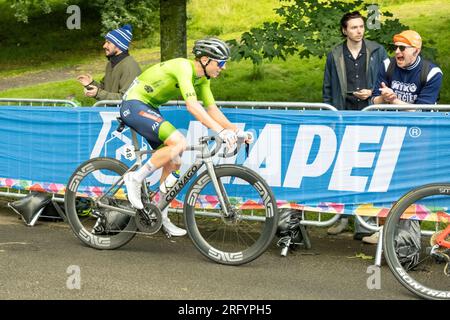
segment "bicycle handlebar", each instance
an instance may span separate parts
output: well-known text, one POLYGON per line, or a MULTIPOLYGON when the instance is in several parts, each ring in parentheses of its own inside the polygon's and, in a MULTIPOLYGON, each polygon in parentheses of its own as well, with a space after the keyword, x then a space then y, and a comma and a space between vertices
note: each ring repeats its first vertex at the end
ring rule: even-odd
POLYGON ((220 149, 222 145, 223 141, 219 136, 204 136, 200 138, 199 139, 199 145, 189 147, 190 150, 194 150, 202 152, 196 156, 198 157, 196 158, 209 158, 214 156, 220 149), (210 152, 205 153, 204 150, 204 145, 212 141, 216 141, 215 148, 211 150, 207 150, 210 152))
MULTIPOLYGON (((199 139, 199 145, 193 146, 188 147, 189 150, 203 152, 197 156, 197 158, 207 158, 215 156, 219 151, 225 142, 217 135, 215 136, 204 136, 199 139), (211 141, 215 141, 216 143, 214 148, 207 153, 204 153, 204 145, 211 141)), ((233 151, 226 153, 221 153, 217 155, 224 158, 235 156, 239 152, 241 147, 244 143, 247 137, 244 133, 242 136, 237 137, 236 147, 233 151)))
MULTIPOLYGON (((239 152, 242 145, 244 144, 247 137, 245 133, 246 132, 242 132, 242 135, 238 135, 237 137, 236 148, 230 152, 226 153, 225 152, 218 155, 220 157, 226 158, 235 156, 239 152)), ((223 140, 222 143, 224 143, 223 140)))

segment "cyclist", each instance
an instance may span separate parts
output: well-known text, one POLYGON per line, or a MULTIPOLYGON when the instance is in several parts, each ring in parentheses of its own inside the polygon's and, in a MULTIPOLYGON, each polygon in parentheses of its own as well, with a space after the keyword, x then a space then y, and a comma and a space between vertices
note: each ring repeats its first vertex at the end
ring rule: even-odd
MULTIPOLYGON (((171 123, 163 118, 159 110, 160 105, 181 95, 185 101, 187 110, 204 125, 217 133, 226 143, 226 147, 230 149, 236 144, 237 134, 242 134, 237 127, 228 120, 216 105, 210 87, 210 78, 216 78, 226 67, 226 63, 230 56, 229 47, 222 41, 216 38, 206 38, 195 42, 193 49, 195 60, 177 58, 160 63, 149 68, 136 78, 124 96, 120 110, 120 114, 125 124, 132 128, 145 138, 155 151, 149 161, 137 170, 126 174, 124 180, 127 190, 128 198, 135 209, 143 209, 141 198, 141 187, 143 180, 156 170, 162 167, 163 171, 160 182, 162 183, 171 172, 180 168, 182 152, 186 150, 186 139, 171 123), (198 100, 197 96, 203 101, 203 108, 198 100)), ((171 223, 168 217, 168 207, 162 212, 163 226, 167 232, 173 236, 182 236, 186 234, 186 230, 180 228, 171 223)), ((252 143, 253 137, 248 132, 246 143, 252 143)))

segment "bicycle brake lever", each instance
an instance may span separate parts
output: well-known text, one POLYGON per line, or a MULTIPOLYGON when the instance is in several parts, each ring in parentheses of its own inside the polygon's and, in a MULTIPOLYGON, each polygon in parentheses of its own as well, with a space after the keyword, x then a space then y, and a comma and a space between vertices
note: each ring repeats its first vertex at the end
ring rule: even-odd
POLYGON ((241 146, 243 143, 243 141, 238 141, 235 148, 234 147, 233 151, 225 153, 225 149, 224 152, 219 154, 218 156, 221 157, 226 158, 231 157, 237 155, 240 150, 241 146))

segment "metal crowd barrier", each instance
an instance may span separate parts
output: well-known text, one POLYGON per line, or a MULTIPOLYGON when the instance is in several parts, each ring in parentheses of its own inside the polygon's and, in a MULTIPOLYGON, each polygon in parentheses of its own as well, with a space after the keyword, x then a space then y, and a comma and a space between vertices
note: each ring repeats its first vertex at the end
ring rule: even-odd
POLYGON ((444 111, 450 111, 450 105, 440 104, 433 105, 417 104, 400 105, 386 104, 378 104, 376 105, 371 105, 361 110, 362 111, 397 111, 395 112, 404 111, 433 111, 437 112, 444 111))
MULTIPOLYGON (((434 104, 436 105, 413 104, 404 105, 382 104, 377 104, 375 105, 371 105, 361 110, 364 111, 390 111, 399 112, 403 111, 418 112, 422 111, 437 112, 441 112, 450 111, 450 105, 442 105, 434 104)), ((382 245, 383 239, 383 227, 379 225, 379 217, 376 218, 376 226, 369 224, 365 221, 359 216, 355 214, 355 217, 359 222, 362 226, 369 230, 375 231, 379 232, 379 237, 375 257, 375 265, 381 267, 381 260, 383 249, 382 245)), ((421 231, 422 235, 431 235, 426 231, 421 231)))
MULTIPOLYGON (((323 103, 293 102, 277 102, 227 101, 216 101, 216 104, 221 108, 247 108, 255 110, 273 109, 288 110, 308 110, 306 109, 321 110, 338 111, 336 108, 328 104, 323 103)), ((324 218, 322 212, 313 212, 317 214, 317 220, 307 220, 305 211, 302 211, 302 224, 313 226, 324 227, 332 225, 339 219, 339 215, 334 215, 330 218, 324 218)), ((71 101, 43 99, 4 99, 2 100, 16 103, 13 105, 24 105, 25 102, 48 103, 52 102, 55 103, 61 102, 69 104, 74 107, 78 106, 71 101)), ((120 106, 122 100, 103 100, 95 103, 92 107, 120 106)), ((19 198, 26 196, 29 192, 13 192, 9 188, 5 192, 0 191, 0 196, 3 196, 19 198)), ((163 106, 185 105, 184 101, 171 100, 163 106)), ((168 210, 173 213, 183 213, 182 209, 174 209, 176 208, 168 210)), ((64 200, 58 196, 53 195, 53 200, 60 202, 64 200)))
MULTIPOLYGON (((216 101, 216 105, 220 108, 246 108, 254 110, 276 109, 287 110, 308 110, 306 109, 320 110, 339 111, 334 107, 326 103, 304 102, 270 102, 266 101, 262 102, 258 101, 216 101)), ((328 219, 323 218, 323 213, 319 212, 313 212, 317 214, 317 220, 308 220, 306 217, 306 212, 302 210, 302 224, 307 225, 321 227, 326 227, 332 225, 339 219, 340 215, 334 215, 328 219)), ((109 107, 113 106, 117 107, 121 105, 122 100, 102 100, 95 103, 93 107, 109 107)), ((172 100, 162 105, 165 106, 185 106, 185 100, 172 100)), ((168 209, 172 213, 183 214, 183 209, 168 209)), ((203 214, 200 210, 197 214, 203 214)), ((258 217, 254 218, 258 220, 258 217)))
MULTIPOLYGON (((320 110, 339 111, 331 105, 325 103, 305 102, 270 102, 266 101, 262 102, 258 101, 216 101, 216 105, 220 108, 248 108, 254 110, 274 109, 289 110, 308 110, 306 109, 320 110)), ((320 227, 325 227, 333 225, 340 217, 340 215, 334 214, 331 218, 323 219, 323 213, 318 211, 313 213, 317 214, 317 220, 311 220, 306 218, 306 212, 302 210, 302 217, 301 224, 306 225, 320 227)), ((93 106, 95 107, 120 106, 122 100, 103 100, 96 102, 93 106)), ((162 105, 165 106, 185 106, 185 100, 172 100, 162 105)), ((181 209, 170 209, 169 211, 172 213, 182 214, 183 210, 181 209)), ((379 230, 375 226, 368 225, 371 230, 379 230)), ((359 216, 358 218, 365 223, 359 216)), ((197 213, 201 214, 203 213, 199 212, 197 213)), ((325 215, 329 215, 326 212, 325 215)))
POLYGON ((14 98, 0 98, 0 105, 13 106, 42 106, 65 107, 79 107, 76 103, 70 100, 48 99, 34 99, 14 98))
MULTIPOLYGON (((324 110, 339 111, 331 105, 325 103, 305 102, 274 102, 266 101, 262 102, 258 101, 216 101, 217 107, 232 108, 238 108, 261 109, 283 109, 285 110, 298 109, 304 110, 309 109, 324 110)), ((122 100, 102 100, 95 103, 92 107, 111 106, 120 106, 122 100)), ((172 100, 162 105, 165 106, 185 106, 185 100, 172 100)))
MULTIPOLYGON (((321 103, 295 102, 269 102, 237 101, 216 101, 217 105, 222 108, 238 108, 261 109, 307 110, 307 109, 337 111, 339 110, 329 104, 321 103)), ((381 104, 379 105, 372 105, 365 108, 361 111, 416 111, 421 110, 441 112, 450 110, 450 105, 390 105, 381 104)), ((39 104, 42 106, 51 104, 54 106, 65 106, 78 107, 73 101, 67 100, 37 99, 20 99, 0 98, 0 105, 3 103, 9 103, 6 105, 34 105, 39 104)), ((336 214, 331 218, 322 221, 322 212, 313 212, 318 215, 317 220, 307 220, 305 211, 302 211, 302 224, 311 226, 326 227, 332 225, 339 219, 340 215, 336 214)), ((358 215, 354 214, 355 217, 364 228, 374 231, 382 231, 377 217, 377 226, 369 224, 358 215)), ((102 100, 95 103, 92 107, 120 106, 122 100, 102 100)), ((17 192, 11 192, 9 189, 5 192, 0 192, 0 196, 18 197, 19 198, 24 196, 28 193, 17 192)), ((171 100, 163 106, 185 105, 185 102, 181 100, 171 100)), ((379 262, 381 258, 381 248, 377 248, 376 262, 379 262)), ((170 209, 171 212, 178 213, 182 213, 182 209, 170 209)), ((63 199, 53 195, 55 201, 63 202, 63 199)))

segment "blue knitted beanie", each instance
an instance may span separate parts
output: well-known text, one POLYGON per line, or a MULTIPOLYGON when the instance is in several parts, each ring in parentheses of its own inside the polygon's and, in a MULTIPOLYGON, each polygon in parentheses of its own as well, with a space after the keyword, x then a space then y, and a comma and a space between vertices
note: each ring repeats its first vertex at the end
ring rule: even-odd
POLYGON ((111 42, 123 51, 127 51, 130 43, 132 39, 132 26, 128 24, 127 25, 109 32, 105 37, 105 39, 109 40, 111 42))

